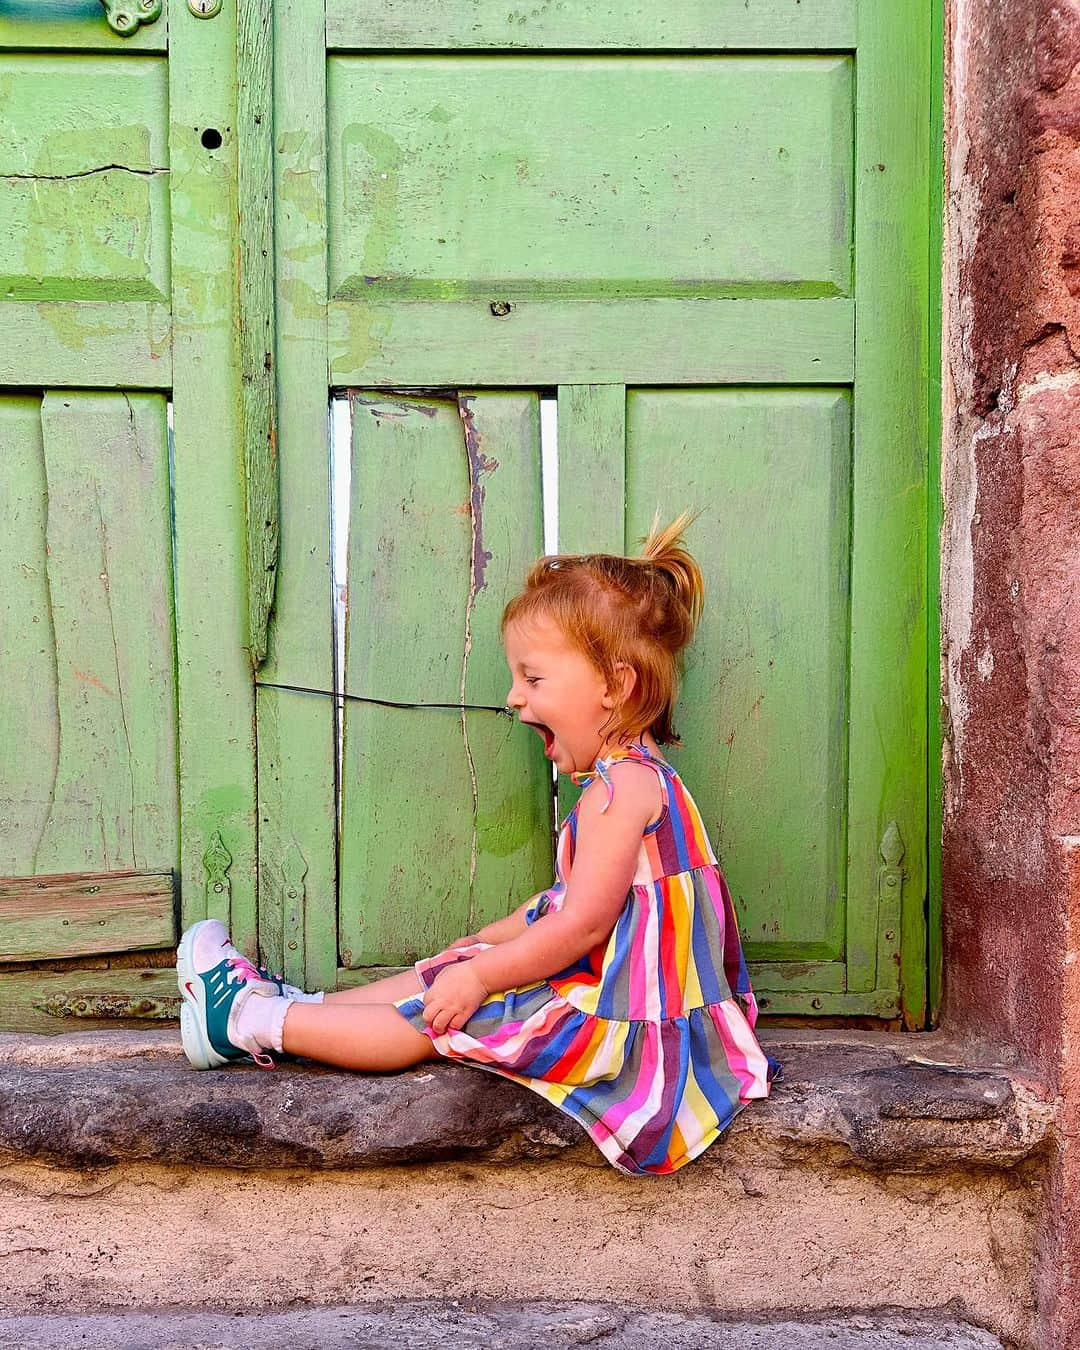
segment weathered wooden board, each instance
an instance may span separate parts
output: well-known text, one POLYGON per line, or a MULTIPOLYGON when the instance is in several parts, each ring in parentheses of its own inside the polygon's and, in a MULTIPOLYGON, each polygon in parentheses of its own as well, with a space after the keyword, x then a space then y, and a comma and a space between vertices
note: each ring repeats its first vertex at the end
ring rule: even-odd
POLYGON ((3 340, 0 344, 0 386, 28 388, 48 387, 155 389, 168 388, 172 372, 171 323, 168 304, 152 301, 123 301, 56 300, 32 302, 18 301, 3 306, 3 340))
MULTIPOLYGON (((333 688, 331 536, 325 293, 325 54, 321 4, 306 0, 276 0, 274 7, 274 230, 276 257, 276 324, 277 444, 281 499, 279 561, 266 658, 256 678, 328 690, 333 688)), ((265 960, 308 989, 332 987, 338 967, 334 703, 331 698, 258 688, 259 944, 265 960)))
POLYGON ((236 267, 239 254, 239 207, 237 177, 237 6, 228 2, 211 21, 200 20, 182 1, 170 5, 169 145, 173 346, 174 506, 176 545, 176 612, 180 745, 179 752, 183 923, 211 914, 231 922, 232 937, 243 950, 254 950, 256 942, 256 816, 254 703, 248 642, 243 431, 236 267))
MULTIPOLYGON (((168 219, 168 86, 165 60, 151 56, 117 59, 105 54, 0 53, 0 88, 3 92, 5 133, 0 142, 0 293, 8 300, 164 300, 169 294, 168 219)), ((116 369, 113 377, 120 383, 124 372, 116 369)))
POLYGON ((175 887, 172 873, 113 872, 97 874, 38 875, 33 877, 0 877, 0 962, 28 961, 102 953, 157 948, 177 942, 174 906, 175 887))
POLYGON ((406 387, 456 384, 466 378, 477 383, 538 387, 570 384, 839 383, 852 379, 855 309, 851 300, 716 299, 540 300, 506 301, 510 312, 497 318, 491 307, 503 292, 493 289, 490 301, 332 301, 329 310, 331 377, 335 384, 373 383, 406 387))
POLYGON ((118 969, 70 971, 52 974, 40 971, 0 974, 0 1031, 53 1035, 94 1030, 156 1028, 178 1018, 181 1003, 174 969, 118 969))
MULTIPOLYGON (((345 688, 363 695, 400 701, 503 705, 509 681, 498 628, 502 608, 542 546, 539 399, 529 392, 461 392, 456 399, 354 393, 345 688)), ((494 919, 551 881, 551 772, 535 734, 493 713, 392 709, 347 703, 344 726, 339 926, 343 965, 404 964, 494 919)))
POLYGON ((8 874, 116 870, 169 871, 177 864, 176 720, 169 481, 164 398, 149 394, 47 393, 40 405, 40 432, 33 431, 30 400, 0 401, 0 420, 12 437, 14 454, 0 461, 18 502, 16 534, 0 544, 6 615, 0 677, 10 694, 3 702, 3 743, 10 748, 0 763, 0 867, 8 874))
POLYGON ((850 688, 852 710, 847 809, 851 837, 874 841, 875 847, 850 850, 849 893, 866 894, 878 888, 881 842, 893 823, 903 847, 903 893, 895 923, 882 904, 876 925, 863 918, 848 929, 849 990, 869 990, 899 981, 908 1026, 922 1027, 926 1005, 927 777, 927 436, 929 152, 931 30, 923 4, 916 14, 887 5, 862 4, 859 11, 861 68, 857 91, 855 280, 859 301, 855 370, 850 688))
POLYGON ((40 397, 0 397, 0 491, 4 504, 4 528, 0 530, 0 703, 0 853, 0 871, 14 873, 31 871, 34 845, 41 836, 49 817, 52 779, 56 770, 58 743, 56 655, 46 565, 47 488, 40 418, 40 397))
POLYGON ((845 940, 845 806, 851 447, 851 400, 844 390, 641 390, 627 392, 626 531, 636 550, 658 507, 665 521, 686 509, 703 511, 686 538, 706 577, 707 601, 674 722, 685 741, 685 751, 669 751, 700 807, 731 888, 749 959, 806 961, 842 958, 845 940))
POLYGON ((853 60, 843 55, 785 57, 597 56, 458 56, 332 58, 328 65, 329 269, 331 292, 339 298, 496 299, 513 282, 540 300, 563 296, 712 295, 715 288, 753 288, 751 294, 823 298, 850 295, 852 226, 853 60))
POLYGON ((854 47, 856 39, 856 0, 683 0, 677 6, 660 6, 653 0, 622 0, 618 3, 581 3, 511 7, 499 0, 446 0, 435 6, 424 0, 381 0, 380 4, 359 5, 350 0, 330 0, 327 11, 327 44, 332 49, 433 49, 457 50, 473 48, 638 49, 793 48, 803 50, 854 47))

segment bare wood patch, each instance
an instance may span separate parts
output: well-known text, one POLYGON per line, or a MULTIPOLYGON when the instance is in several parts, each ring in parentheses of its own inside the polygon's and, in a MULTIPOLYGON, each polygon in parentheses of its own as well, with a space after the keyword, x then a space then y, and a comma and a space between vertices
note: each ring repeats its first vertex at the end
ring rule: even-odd
POLYGON ((177 936, 174 909, 174 881, 172 873, 117 872, 97 874, 64 874, 30 877, 0 878, 0 963, 163 947, 175 943, 177 936))

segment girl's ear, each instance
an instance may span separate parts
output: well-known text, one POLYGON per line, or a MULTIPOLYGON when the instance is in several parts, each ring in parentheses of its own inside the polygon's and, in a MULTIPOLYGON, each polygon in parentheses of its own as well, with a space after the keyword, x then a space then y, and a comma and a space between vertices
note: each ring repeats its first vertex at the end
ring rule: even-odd
POLYGON ((626 701, 636 685, 637 679, 636 671, 628 664, 620 661, 615 664, 615 686, 607 685, 601 700, 602 706, 606 708, 613 708, 626 701))

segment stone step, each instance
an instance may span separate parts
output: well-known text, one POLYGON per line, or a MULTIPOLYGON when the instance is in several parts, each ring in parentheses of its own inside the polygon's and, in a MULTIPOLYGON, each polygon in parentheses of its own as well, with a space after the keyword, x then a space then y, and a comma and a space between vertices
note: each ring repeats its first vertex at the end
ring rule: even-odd
POLYGON ((287 1346, 291 1350, 431 1350, 437 1346, 458 1350, 564 1350, 587 1345, 592 1350, 1001 1350, 1001 1341, 989 1332, 952 1319, 900 1313, 754 1322, 721 1320, 704 1313, 652 1311, 581 1302, 487 1303, 425 1300, 386 1304, 238 1313, 180 1310, 0 1317, 0 1350, 66 1350, 82 1344, 100 1350, 249 1350, 253 1346, 287 1346))
POLYGON ((0 1036, 0 1306, 9 1314, 66 1314, 70 1309, 201 1308, 247 1314, 311 1303, 372 1306, 375 1300, 567 1299, 705 1320, 693 1334, 721 1336, 731 1329, 709 1317, 758 1321, 805 1318, 812 1338, 760 1342, 794 1348, 822 1344, 891 1344, 881 1326, 841 1325, 835 1318, 901 1309, 928 1319, 930 1344, 986 1345, 965 1322, 1026 1350, 1035 1344, 1035 1253, 1054 1110, 1022 1072, 930 1033, 925 1035, 771 1028, 760 1039, 785 1067, 768 1100, 752 1103, 705 1153, 671 1177, 628 1177, 613 1170, 578 1124, 526 1088, 473 1067, 436 1062, 394 1075, 352 1074, 293 1060, 269 1072, 243 1065, 203 1074, 188 1067, 175 1034, 85 1033, 56 1037, 0 1036))

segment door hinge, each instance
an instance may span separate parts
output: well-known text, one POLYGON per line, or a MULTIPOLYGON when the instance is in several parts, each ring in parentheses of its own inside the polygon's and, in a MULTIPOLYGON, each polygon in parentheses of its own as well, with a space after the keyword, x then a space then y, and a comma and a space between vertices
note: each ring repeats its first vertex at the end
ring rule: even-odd
POLYGON ((228 874, 233 859, 223 842, 219 831, 215 831, 202 859, 205 877, 205 897, 207 917, 217 918, 229 926, 231 914, 231 884, 228 874))
POLYGON ((149 1020, 175 1020, 180 1016, 181 997, 160 996, 154 997, 104 993, 94 995, 57 993, 34 1003, 35 1008, 53 1017, 104 1020, 130 1019, 149 1020))
POLYGON ((128 37, 134 35, 141 25, 147 25, 156 21, 162 14, 162 0, 99 0, 105 10, 108 24, 119 36, 128 37))
POLYGON ((899 989, 900 927, 904 873, 901 863, 905 848, 897 823, 892 819, 885 829, 879 847, 880 862, 877 877, 878 934, 875 987, 879 989, 899 989))

